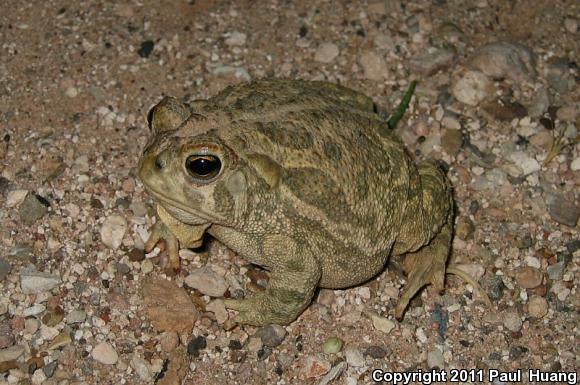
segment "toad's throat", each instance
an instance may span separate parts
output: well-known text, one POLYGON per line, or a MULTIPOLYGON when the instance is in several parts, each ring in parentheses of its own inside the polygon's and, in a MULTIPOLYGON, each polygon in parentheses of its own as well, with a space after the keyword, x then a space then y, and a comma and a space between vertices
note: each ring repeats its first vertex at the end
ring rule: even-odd
POLYGON ((155 189, 144 181, 144 185, 148 193, 171 214, 175 216, 178 219, 182 220, 186 219, 185 223, 192 225, 197 225, 209 223, 221 222, 222 220, 205 212, 200 209, 193 210, 189 207, 165 194, 155 189), (181 214, 175 212, 180 210, 181 214))

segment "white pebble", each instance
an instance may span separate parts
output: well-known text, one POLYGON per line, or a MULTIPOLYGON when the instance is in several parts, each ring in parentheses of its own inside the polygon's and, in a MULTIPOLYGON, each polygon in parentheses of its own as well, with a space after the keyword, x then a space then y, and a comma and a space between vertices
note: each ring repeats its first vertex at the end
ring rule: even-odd
POLYGON ((580 157, 577 157, 571 162, 570 169, 573 171, 580 171, 580 157))
POLYGON ((29 191, 25 190, 19 189, 21 190, 15 190, 8 192, 5 203, 5 208, 10 208, 18 206, 23 202, 28 192, 29 191))
POLYGON ((118 215, 111 215, 105 219, 100 231, 101 239, 104 244, 109 247, 113 249, 117 249, 121 244, 124 236, 127 229, 127 224, 126 220, 122 217, 118 215))
POLYGON ((103 341, 96 345, 91 352, 91 355, 93 359, 103 364, 108 365, 114 365, 118 360, 118 354, 114 348, 107 342, 103 341))
POLYGON ((456 81, 451 90, 454 97, 461 102, 468 105, 473 106, 488 98, 493 93, 493 83, 482 73, 478 71, 469 71, 456 81))
POLYGON ((365 359, 362 353, 358 349, 354 348, 350 347, 352 348, 347 348, 344 353, 345 355, 346 360, 349 366, 356 367, 361 367, 365 366, 365 359))
POLYGON ((225 44, 229 46, 241 46, 245 45, 247 39, 247 35, 243 33, 237 31, 233 31, 225 40, 225 44))
POLYGON ((205 266, 194 271, 183 280, 186 285, 199 291, 203 294, 215 297, 221 297, 227 289, 227 285, 224 279, 210 268, 205 266))
POLYGON ((418 329, 417 327, 415 334, 417 338, 420 342, 424 344, 425 343, 429 340, 428 339, 423 329, 419 327, 418 329))
POLYGON ((65 95, 68 97, 73 98, 77 96, 78 94, 78 89, 75 87, 68 87, 65 92, 65 95))
POLYGON ((528 311, 531 316, 537 318, 542 318, 547 314, 548 310, 548 304, 545 298, 538 296, 533 296, 528 302, 528 311))
POLYGON ((317 49, 315 53, 314 60, 318 62, 325 63, 329 63, 333 61, 339 54, 339 49, 337 45, 333 43, 322 43, 317 49))
POLYGON ((372 321, 373 325, 374 328, 387 334, 391 332, 395 327, 395 323, 392 321, 384 317, 375 314, 371 314, 370 317, 372 321))
POLYGON ((520 317, 517 311, 511 311, 507 310, 503 315, 503 323, 505 327, 509 330, 513 332, 517 332, 521 329, 522 325, 522 322, 520 317))

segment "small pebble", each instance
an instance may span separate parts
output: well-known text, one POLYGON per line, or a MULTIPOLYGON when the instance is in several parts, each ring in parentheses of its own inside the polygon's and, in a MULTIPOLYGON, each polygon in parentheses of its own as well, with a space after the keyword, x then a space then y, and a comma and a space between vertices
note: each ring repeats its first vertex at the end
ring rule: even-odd
POLYGON ((65 95, 70 98, 73 98, 77 96, 78 94, 79 93, 77 88, 70 86, 72 87, 68 87, 65 91, 65 95))
POLYGON ((251 77, 246 68, 237 66, 221 65, 211 69, 211 74, 218 76, 233 76, 240 79, 247 81, 251 81, 251 77))
POLYGON ((41 201, 40 197, 32 193, 28 193, 19 208, 19 214, 21 219, 24 223, 28 225, 32 224, 43 217, 48 211, 48 206, 41 201))
POLYGON ((130 360, 130 365, 135 371, 140 378, 145 381, 149 381, 150 380, 152 376, 147 361, 140 357, 136 356, 135 356, 130 360))
POLYGON ((247 36, 245 33, 237 32, 239 31, 235 31, 231 33, 230 33, 228 37, 224 41, 227 46, 242 46, 246 44, 247 36))
POLYGON ((550 290, 551 291, 555 294, 560 301, 565 301, 569 295, 570 295, 571 291, 568 287, 565 286, 564 282, 560 281, 556 281, 553 285, 550 290))
POLYGON ((528 266, 526 266, 518 269, 515 275, 516 281, 520 287, 527 289, 532 289, 537 287, 542 284, 543 275, 541 271, 536 268, 528 266))
POLYGON ((409 68, 414 71, 425 76, 430 76, 441 70, 445 70, 451 66, 455 58, 455 50, 444 48, 431 48, 422 52, 410 59, 409 64, 409 68))
POLYGON ((91 352, 91 357, 96 361, 106 365, 113 365, 117 362, 119 357, 117 352, 112 345, 107 342, 103 341, 96 345, 91 352))
POLYGON ((441 145, 444 150, 448 154, 452 156, 457 156, 463 144, 463 135, 461 131, 456 129, 446 129, 441 137, 441 145))
POLYGON ((375 345, 371 345, 366 349, 364 354, 369 356, 375 359, 382 359, 387 356, 388 352, 383 348, 380 346, 375 345))
POLYGON ((521 169, 524 175, 528 175, 536 172, 540 170, 541 166, 537 160, 527 155, 526 153, 518 151, 514 151, 509 155, 509 159, 517 166, 521 169))
POLYGON ((227 289, 227 285, 223 277, 219 275, 208 266, 205 266, 194 271, 185 278, 184 283, 188 286, 197 290, 203 294, 213 297, 222 297, 227 289))
POLYGON ((101 239, 104 244, 109 247, 113 249, 117 249, 121 244, 124 236, 128 227, 127 222, 124 218, 118 215, 112 215, 107 217, 101 227, 100 232, 101 239))
POLYGON ((145 58, 149 57, 149 56, 152 52, 154 48, 154 42, 151 40, 146 40, 141 43, 140 47, 137 52, 140 57, 145 58))
POLYGON ((0 349, 3 349, 14 345, 16 341, 15 337, 12 331, 12 329, 8 321, 4 320, 0 322, 0 349))
MULTIPOLYGON (((0 196, 5 197, 7 196, 7 193, 11 192, 15 187, 14 183, 8 179, 2 176, 0 176, 0 196)), ((4 150, 0 150, 0 159, 2 156, 2 151, 4 150)))
POLYGON ((384 58, 377 53, 373 51, 365 51, 359 58, 359 63, 363 69, 364 75, 367 79, 372 80, 379 81, 384 80, 385 77, 388 76, 388 68, 384 59, 384 58))
POLYGON ((258 352, 263 346, 263 344, 261 338, 252 336, 254 337, 249 338, 247 342, 246 347, 250 352, 258 352))
POLYGON ((44 383, 45 382, 47 378, 43 370, 42 369, 39 369, 35 370, 31 378, 31 380, 32 384, 36 385, 40 385, 44 383))
POLYGON ((154 266, 151 260, 149 259, 145 259, 141 264, 141 270, 143 274, 148 274, 152 272, 154 268, 154 266))
POLYGON ((72 310, 66 317, 66 321, 68 324, 72 324, 81 323, 85 321, 86 317, 86 312, 82 310, 72 310))
POLYGON ((521 330, 522 326, 522 322, 520 317, 517 311, 513 310, 508 310, 503 313, 503 325, 509 330, 513 332, 518 332, 521 330))
POLYGON ((287 332, 282 326, 273 324, 274 325, 268 325, 261 328, 255 333, 255 336, 260 338, 263 344, 268 347, 275 347, 279 345, 283 342, 287 332))
POLYGON ((441 122, 442 126, 448 129, 453 130, 460 130, 461 128, 461 124, 455 117, 449 116, 444 116, 441 120, 441 122))
POLYGON ((486 103, 482 106, 483 109, 497 120, 509 122, 516 118, 519 119, 526 117, 528 113, 527 109, 521 103, 515 102, 502 102, 495 100, 490 102, 486 103))
POLYGON ((322 43, 317 49, 314 56, 314 60, 318 62, 325 63, 329 63, 333 61, 339 54, 339 49, 337 45, 333 43, 327 43, 322 43))
POLYGON ((445 366, 445 361, 442 352, 438 349, 432 349, 427 355, 427 366, 432 369, 443 369, 445 366))
POLYGON ((570 165, 570 169, 573 171, 580 171, 580 157, 577 157, 572 161, 570 165))
POLYGON ((576 33, 578 30, 578 20, 575 18, 571 17, 567 17, 564 21, 564 25, 567 31, 571 34, 576 34, 576 33))
POLYGON ((378 33, 374 39, 373 44, 379 49, 387 51, 393 50, 395 46, 394 38, 390 35, 385 33, 378 33))
POLYGON ((267 346, 263 346, 259 351, 258 349, 257 356, 258 360, 264 360, 270 356, 272 352, 272 348, 271 348, 267 346))
POLYGON ((2 349, 0 349, 0 363, 1 363, 18 359, 18 358, 24 354, 25 350, 24 346, 20 345, 16 345, 2 349))
POLYGON ((20 274, 20 279, 21 289, 24 294, 36 294, 49 291, 54 288, 61 284, 61 279, 59 276, 48 273, 40 272, 35 270, 27 269, 23 269, 20 274))
POLYGON ((370 316, 374 328, 386 334, 390 333, 395 327, 395 323, 392 321, 384 317, 375 314, 371 314, 370 316))
POLYGON ((425 344, 428 340, 428 338, 423 328, 422 327, 418 327, 415 331, 415 336, 416 336, 418 341, 422 344, 425 344))
POLYGON ((579 250, 580 250, 580 238, 578 239, 572 240, 566 243, 566 248, 569 253, 572 254, 579 250))
POLYGON ((306 379, 311 378, 315 378, 320 377, 328 373, 331 368, 331 364, 328 361, 315 356, 307 356, 303 361, 301 368, 301 373, 306 379))
POLYGON ((557 110, 556 115, 557 119, 568 122, 575 122, 578 118, 580 114, 580 104, 573 104, 569 105, 563 106, 557 110))
POLYGON ((21 190, 13 190, 8 192, 5 203, 5 207, 8 208, 12 208, 21 205, 24 201, 28 194, 28 190, 23 190, 19 189, 21 190))
POLYGON ((61 308, 57 307, 56 309, 47 311, 42 318, 42 320, 43 324, 50 327, 54 327, 58 325, 63 319, 64 318, 64 314, 61 308))
POLYGON ((345 380, 345 385, 357 385, 358 383, 357 379, 354 377, 347 377, 345 380))
POLYGON ((346 349, 345 350, 344 352, 346 360, 349 366, 356 367, 364 367, 366 363, 365 359, 362 353, 358 349, 351 347, 346 349))
POLYGON ((199 356, 199 351, 205 349, 207 346, 206 338, 204 336, 200 335, 200 336, 194 338, 189 342, 187 346, 187 353, 195 357, 199 356))
POLYGON ((335 354, 341 351, 343 346, 344 341, 341 339, 337 337, 329 337, 325 342, 323 346, 323 350, 325 354, 335 354))
POLYGON ((135 248, 134 248, 128 253, 128 257, 131 262, 140 262, 144 260, 145 258, 145 253, 143 250, 135 248))
POLYGON ((547 206, 548 212, 553 220, 561 224, 571 227, 575 227, 580 216, 580 209, 572 202, 564 198, 561 194, 551 193, 545 193, 545 201, 547 206))
POLYGON ((330 370, 321 380, 318 384, 319 385, 327 385, 333 381, 337 378, 345 371, 347 364, 346 362, 342 361, 330 369, 330 370))
POLYGON ((486 75, 494 79, 510 78, 514 81, 519 82, 530 80, 536 76, 535 64, 537 60, 536 55, 532 52, 530 48, 518 43, 505 41, 497 41, 478 48, 471 59, 471 65, 481 71, 486 75))
POLYGON ((219 299, 216 299, 211 301, 207 306, 206 304, 206 310, 210 312, 214 313, 217 323, 221 325, 228 319, 228 312, 224 304, 223 300, 219 299))
POLYGON ((456 230, 456 234, 459 238, 463 240, 467 240, 472 239, 475 230, 475 226, 472 220, 467 216, 460 216, 457 220, 456 230))
POLYGON ((557 281, 562 279, 566 265, 567 264, 563 261, 559 262, 558 262, 553 265, 547 267, 547 271, 549 278, 553 281, 557 281))
POLYGON ((24 333, 31 335, 37 332, 40 327, 40 321, 35 318, 26 318, 24 321, 24 333))
POLYGON ((542 86, 538 90, 532 100, 530 105, 528 107, 528 113, 531 118, 539 118, 545 113, 548 108, 550 104, 550 96, 548 91, 546 87, 542 86))
POLYGON ((487 99, 492 95, 494 87, 492 81, 479 71, 467 71, 454 83, 451 90, 454 97, 459 101, 470 106, 474 106, 487 99))
POLYGON ((3 281, 8 275, 11 271, 11 265, 6 259, 2 258, 0 258, 0 281, 3 281))
POLYGON ((242 349, 242 345, 240 341, 236 340, 230 340, 228 346, 229 349, 232 350, 238 350, 242 349))
POLYGON ((43 367, 43 371, 47 378, 51 378, 54 374, 58 366, 58 362, 57 361, 53 361, 47 364, 43 367))
POLYGON ((530 298, 528 302, 528 312, 532 317, 539 318, 543 318, 547 314, 548 310, 548 303, 545 298, 539 296, 535 296, 530 298))
MULTIPOLYGON (((246 351, 238 350, 231 350, 230 353, 230 357, 229 355, 230 362, 239 364, 245 362, 245 361, 247 357, 247 353, 246 351)), ((280 371, 279 375, 281 375, 283 371, 280 371)))
POLYGON ((193 303, 191 298, 185 289, 178 286, 174 281, 170 281, 162 278, 153 277, 147 279, 142 288, 142 292, 144 300, 145 310, 152 325, 157 331, 174 331, 180 333, 184 332, 190 333, 193 326, 200 316, 198 309, 193 303))
POLYGON ((131 270, 131 268, 126 264, 121 262, 117 262, 116 264, 115 262, 115 267, 118 272, 124 275, 128 274, 131 270))

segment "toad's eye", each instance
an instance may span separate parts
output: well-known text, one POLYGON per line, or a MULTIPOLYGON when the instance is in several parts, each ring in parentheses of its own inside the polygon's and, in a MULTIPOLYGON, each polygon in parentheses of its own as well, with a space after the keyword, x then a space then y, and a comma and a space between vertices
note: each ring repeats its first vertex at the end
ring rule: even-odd
POLYGON ((187 170, 192 177, 206 181, 210 180, 218 175, 221 169, 222 164, 219 158, 213 155, 197 155, 193 154, 195 155, 191 155, 186 159, 185 166, 187 170))

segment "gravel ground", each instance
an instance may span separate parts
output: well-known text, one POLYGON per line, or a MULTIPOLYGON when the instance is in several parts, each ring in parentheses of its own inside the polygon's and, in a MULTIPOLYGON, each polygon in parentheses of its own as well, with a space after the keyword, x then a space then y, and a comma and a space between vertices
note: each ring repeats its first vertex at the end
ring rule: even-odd
POLYGON ((580 118, 578 58, 580 7, 577 1, 428 0, 406 1, 169 1, 165 2, 45 1, 25 2, 4 0, 0 14, 0 274, 0 384, 49 384, 371 384, 373 368, 405 372, 452 368, 513 371, 523 369, 575 373, 579 368, 580 156, 578 125, 580 118), (363 286, 346 290, 321 290, 313 304, 290 327, 234 328, 220 298, 263 289, 269 277, 209 238, 205 249, 181 251, 183 270, 169 275, 160 264, 159 249, 146 256, 141 249, 153 221, 151 203, 134 171, 148 134, 145 117, 148 109, 165 94, 191 99, 208 97, 227 85, 266 76, 327 80, 344 84, 370 95, 383 113, 395 107, 411 79, 420 81, 410 108, 397 130, 416 157, 440 159, 448 165, 457 200, 456 236, 451 260, 474 277, 491 299, 491 309, 472 286, 450 275, 442 295, 428 288, 414 300, 401 323, 394 320, 394 304, 405 279, 395 258, 385 273, 363 286))

